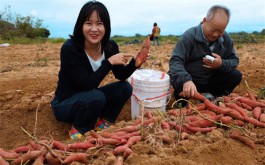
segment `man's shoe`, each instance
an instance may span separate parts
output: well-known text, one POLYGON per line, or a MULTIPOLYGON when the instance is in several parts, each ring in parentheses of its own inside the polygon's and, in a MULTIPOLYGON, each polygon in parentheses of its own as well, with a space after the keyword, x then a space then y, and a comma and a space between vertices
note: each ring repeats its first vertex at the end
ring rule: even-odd
POLYGON ((175 105, 175 108, 183 108, 188 106, 188 102, 183 100, 179 100, 181 101, 177 101, 175 105))
POLYGON ((109 124, 104 121, 103 119, 99 118, 95 126, 94 130, 97 131, 101 131, 106 128, 109 128, 109 124))
POLYGON ((210 93, 204 93, 204 95, 203 93, 204 97, 211 101, 215 100, 215 96, 214 96, 210 93))

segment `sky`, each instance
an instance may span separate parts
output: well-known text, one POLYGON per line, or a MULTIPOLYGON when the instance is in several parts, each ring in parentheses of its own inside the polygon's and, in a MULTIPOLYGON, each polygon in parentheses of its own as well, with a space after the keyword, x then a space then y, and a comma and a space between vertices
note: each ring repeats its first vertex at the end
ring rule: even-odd
MULTIPOLYGON (((265 0, 100 0, 107 8, 109 12, 111 20, 111 36, 117 35, 128 36, 135 36, 135 34, 147 35, 150 34, 155 21, 161 29, 161 35, 181 35, 186 30, 199 24, 205 16, 208 10, 211 6, 216 4, 225 6, 229 8, 231 13, 230 21, 226 29, 227 32, 239 32, 244 31, 250 33, 255 31, 259 32, 263 29, 265 29, 265 0)), ((51 32, 50 38, 68 38, 69 34, 73 34, 73 29, 80 10, 87 0, 0 0, 0 14, 6 10, 9 6, 12 13, 18 14, 22 16, 28 16, 30 15, 42 20, 42 27, 46 28, 51 32)))

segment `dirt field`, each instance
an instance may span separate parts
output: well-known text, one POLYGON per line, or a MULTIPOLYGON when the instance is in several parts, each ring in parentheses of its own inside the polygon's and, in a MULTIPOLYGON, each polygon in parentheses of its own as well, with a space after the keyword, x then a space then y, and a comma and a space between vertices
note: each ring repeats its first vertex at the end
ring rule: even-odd
MULTIPOLYGON (((46 43, 41 45, 11 45, 10 47, 0 48, 0 148, 7 150, 12 149, 21 145, 26 145, 31 138, 27 133, 35 136, 39 138, 52 138, 64 142, 69 140, 68 133, 70 125, 57 122, 54 117, 49 102, 56 87, 58 71, 60 66, 59 55, 61 44, 50 44, 46 43)), ((241 164, 251 165, 256 164, 260 165, 265 164, 265 128, 256 128, 249 126, 248 127, 252 132, 260 135, 263 139, 263 143, 256 144, 257 148, 254 150, 243 144, 226 136, 226 130, 220 128, 207 134, 196 134, 181 144, 173 147, 168 145, 161 145, 161 146, 146 144, 143 142, 138 143, 132 147, 134 154, 125 160, 125 164, 157 164, 161 165, 176 164, 212 164, 232 165, 241 164)), ((243 80, 239 86, 233 91, 240 95, 244 95, 248 89, 246 83, 251 89, 256 90, 265 86, 265 43, 259 43, 257 44, 235 44, 236 51, 240 58, 239 70, 243 72, 243 80)), ((152 47, 150 52, 151 56, 143 68, 149 68, 159 70, 164 72, 168 72, 168 62, 175 44, 168 44, 162 43, 161 47, 152 47)), ((131 105, 129 99, 119 117, 117 125, 121 125, 131 120, 131 105)), ((114 160, 104 155, 97 155, 90 160, 96 164, 113 164, 114 160)), ((125 52, 136 53, 139 49, 141 45, 120 45, 120 51, 125 52)), ((103 83, 115 81, 110 74, 103 83)), ((171 105, 166 106, 169 110, 171 105)))

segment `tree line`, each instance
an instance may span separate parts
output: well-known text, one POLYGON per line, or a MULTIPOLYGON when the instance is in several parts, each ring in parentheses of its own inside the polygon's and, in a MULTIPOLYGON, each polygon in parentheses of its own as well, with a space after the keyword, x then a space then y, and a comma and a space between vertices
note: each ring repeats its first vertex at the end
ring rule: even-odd
POLYGON ((26 16, 22 16, 18 14, 15 14, 11 12, 11 6, 9 6, 4 9, 4 11, 0 11, 0 38, 3 40, 9 40, 13 38, 17 38, 17 37, 34 39, 35 38, 48 38, 50 34, 50 31, 46 28, 42 27, 42 22, 43 20, 37 18, 31 15, 26 16))

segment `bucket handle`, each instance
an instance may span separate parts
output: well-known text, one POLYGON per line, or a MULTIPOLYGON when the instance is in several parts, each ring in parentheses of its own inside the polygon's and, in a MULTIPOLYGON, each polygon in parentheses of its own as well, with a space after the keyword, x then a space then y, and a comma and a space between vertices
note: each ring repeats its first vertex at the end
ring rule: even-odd
POLYGON ((171 90, 169 90, 169 91, 161 95, 150 98, 142 99, 142 100, 135 95, 134 93, 132 94, 134 98, 135 98, 138 103, 140 102, 138 101, 146 101, 144 100, 149 101, 156 100, 160 98, 167 97, 171 95, 173 91, 171 90))

